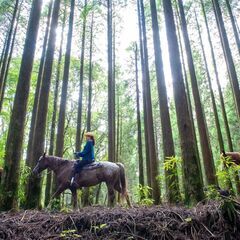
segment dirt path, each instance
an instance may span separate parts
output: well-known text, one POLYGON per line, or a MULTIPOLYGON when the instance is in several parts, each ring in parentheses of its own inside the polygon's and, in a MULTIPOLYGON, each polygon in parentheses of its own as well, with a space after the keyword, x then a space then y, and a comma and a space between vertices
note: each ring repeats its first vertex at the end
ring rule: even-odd
POLYGON ((222 212, 221 202, 214 202, 207 205, 200 205, 192 209, 162 206, 158 207, 136 207, 129 209, 119 207, 110 209, 105 207, 90 207, 82 209, 78 212, 66 213, 54 213, 39 211, 24 211, 16 213, 0 213, 0 239, 17 239, 21 240, 26 239, 112 239, 180 239, 240 239, 240 214, 236 211, 232 218, 222 212))

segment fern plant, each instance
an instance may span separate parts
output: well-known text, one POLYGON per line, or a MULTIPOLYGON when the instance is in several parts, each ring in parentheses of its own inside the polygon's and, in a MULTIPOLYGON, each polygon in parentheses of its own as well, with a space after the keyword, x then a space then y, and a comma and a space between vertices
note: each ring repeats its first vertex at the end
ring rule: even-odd
POLYGON ((153 205, 154 201, 151 197, 151 194, 152 188, 148 186, 144 186, 140 184, 139 185, 137 188, 137 192, 136 190, 137 194, 138 202, 139 205, 145 205, 149 206, 153 205))

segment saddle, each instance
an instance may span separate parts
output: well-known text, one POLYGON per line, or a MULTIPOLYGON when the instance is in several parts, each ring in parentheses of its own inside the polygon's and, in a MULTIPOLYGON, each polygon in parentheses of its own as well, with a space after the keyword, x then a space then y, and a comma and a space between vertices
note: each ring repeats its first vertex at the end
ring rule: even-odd
POLYGON ((99 162, 95 162, 88 164, 83 167, 82 170, 91 170, 95 169, 100 168, 104 165, 103 164, 99 162))

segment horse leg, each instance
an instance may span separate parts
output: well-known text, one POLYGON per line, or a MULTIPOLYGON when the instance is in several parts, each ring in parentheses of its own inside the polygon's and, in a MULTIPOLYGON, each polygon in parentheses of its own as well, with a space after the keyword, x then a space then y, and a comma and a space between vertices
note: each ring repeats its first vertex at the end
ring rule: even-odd
POLYGON ((107 184, 108 192, 108 205, 111 207, 115 206, 114 205, 115 196, 114 191, 114 187, 113 186, 109 184, 108 186, 107 184))
POLYGON ((118 192, 117 195, 117 200, 120 205, 121 205, 122 200, 121 202, 123 196, 122 195, 122 188, 120 182, 121 181, 117 181, 115 185, 114 184, 114 189, 118 192))
POLYGON ((124 195, 126 200, 129 207, 131 208, 132 206, 128 193, 126 192, 124 195))
POLYGON ((63 185, 59 185, 56 191, 52 196, 47 207, 48 208, 51 206, 53 199, 57 197, 66 189, 63 185))
POLYGON ((114 189, 119 192, 121 197, 120 198, 120 203, 121 205, 121 200, 123 200, 124 196, 129 207, 132 207, 131 202, 129 196, 127 192, 123 193, 122 191, 123 191, 121 186, 119 182, 118 182, 114 185, 114 189))
POLYGON ((71 188, 72 195, 73 201, 73 209, 76 210, 77 210, 78 207, 77 204, 78 206, 77 201, 77 192, 76 188, 71 188))

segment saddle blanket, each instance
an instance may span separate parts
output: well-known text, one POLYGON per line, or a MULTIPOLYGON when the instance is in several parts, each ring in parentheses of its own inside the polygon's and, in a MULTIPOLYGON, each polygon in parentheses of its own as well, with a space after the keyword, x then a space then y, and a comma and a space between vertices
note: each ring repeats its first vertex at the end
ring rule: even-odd
POLYGON ((87 165, 82 168, 84 170, 92 170, 98 168, 100 168, 104 165, 102 163, 98 162, 94 162, 92 163, 87 165))

